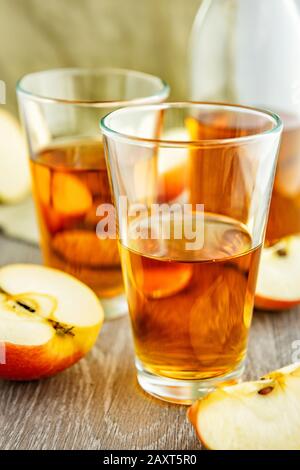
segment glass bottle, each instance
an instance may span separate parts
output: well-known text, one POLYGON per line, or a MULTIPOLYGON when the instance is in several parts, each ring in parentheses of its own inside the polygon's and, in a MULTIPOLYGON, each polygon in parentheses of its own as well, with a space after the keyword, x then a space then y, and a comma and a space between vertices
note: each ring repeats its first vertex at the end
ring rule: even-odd
POLYGON ((257 289, 256 306, 268 310, 282 310, 300 304, 300 7, 300 0, 203 0, 195 20, 190 41, 190 96, 193 100, 237 103, 276 111, 284 121, 284 127, 266 235, 265 249, 263 251, 257 289))

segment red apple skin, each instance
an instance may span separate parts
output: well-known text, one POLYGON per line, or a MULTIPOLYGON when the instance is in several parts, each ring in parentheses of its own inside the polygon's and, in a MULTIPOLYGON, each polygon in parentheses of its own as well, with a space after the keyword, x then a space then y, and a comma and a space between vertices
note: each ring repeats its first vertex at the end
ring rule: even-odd
POLYGON ((92 347, 96 341, 101 325, 101 324, 83 329, 78 334, 77 339, 59 337, 55 334, 52 339, 43 345, 31 346, 18 345, 10 343, 5 343, 5 364, 0 364, 0 378, 9 380, 22 381, 30 381, 50 377, 70 367, 83 358, 92 347))
POLYGON ((53 363, 52 361, 51 354, 47 345, 37 346, 21 346, 8 343, 5 345, 6 351, 6 364, 0 364, 0 378, 9 380, 22 381, 29 381, 49 377, 58 373, 71 366, 78 361, 84 356, 84 351, 77 351, 74 355, 66 357, 57 357, 53 363))
POLYGON ((199 407, 199 402, 197 401, 193 403, 193 405, 188 408, 187 412, 187 416, 193 426, 195 427, 197 433, 197 431, 196 426, 198 409, 199 407))
POLYGON ((291 301, 275 299, 259 296, 261 295, 256 295, 255 298, 255 308, 258 309, 268 311, 281 311, 291 309, 300 304, 300 299, 298 300, 296 299, 291 301))

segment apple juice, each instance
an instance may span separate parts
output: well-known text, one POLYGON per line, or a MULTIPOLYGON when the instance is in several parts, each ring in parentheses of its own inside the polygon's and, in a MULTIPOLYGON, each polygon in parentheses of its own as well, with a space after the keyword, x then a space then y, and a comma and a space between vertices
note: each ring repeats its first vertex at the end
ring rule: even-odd
POLYGON ((41 244, 44 260, 46 265, 63 270, 75 276, 88 285, 101 297, 112 297, 123 292, 123 287, 119 256, 117 243, 115 239, 99 239, 96 234, 96 227, 100 219, 96 214, 97 207, 103 203, 111 203, 111 195, 103 148, 101 141, 92 140, 67 142, 44 149, 36 155, 32 156, 31 165, 34 195, 36 202, 41 233, 41 244))
MULTIPOLYGON (((235 369, 245 358, 248 335, 252 316, 255 289, 261 246, 253 246, 251 237, 243 224, 228 217, 206 213, 204 219, 204 243, 202 249, 186 250, 186 239, 175 239, 173 235, 167 240, 139 239, 130 241, 119 245, 137 358, 143 368, 155 374, 176 379, 204 379, 226 374, 235 369)), ((146 225, 143 219, 141 226, 146 225)))
POLYGON ((292 117, 283 115, 282 117, 285 125, 282 136, 277 168, 272 197, 266 235, 266 245, 272 245, 284 237, 291 235, 300 235, 300 123, 292 117))
MULTIPOLYGON (((246 220, 248 213, 247 188, 252 184, 251 176, 255 167, 250 158, 243 163, 248 166, 242 169, 236 162, 236 154, 239 152, 243 153, 243 148, 236 146, 222 156, 218 149, 214 149, 199 158, 199 151, 192 155, 192 183, 193 187, 192 198, 199 200, 212 210, 219 210, 224 214, 229 207, 231 214, 235 211, 238 220, 246 220), (236 190, 236 194, 228 191, 225 195, 220 191, 223 175, 218 173, 218 167, 222 162, 223 172, 229 174, 228 187, 232 184, 234 179, 239 182, 239 186, 236 190), (216 161, 216 167, 211 171, 213 164, 208 159, 216 161), (205 183, 198 184, 200 174, 205 183)), ((284 124, 272 197, 266 235, 266 245, 270 246, 287 236, 300 234, 300 123, 298 118, 279 111, 284 124)), ((188 119, 187 126, 191 137, 204 140, 209 139, 239 137, 263 131, 263 127, 258 125, 257 128, 250 128, 246 118, 236 126, 234 122, 230 123, 226 114, 221 114, 205 124, 193 118, 188 119)))

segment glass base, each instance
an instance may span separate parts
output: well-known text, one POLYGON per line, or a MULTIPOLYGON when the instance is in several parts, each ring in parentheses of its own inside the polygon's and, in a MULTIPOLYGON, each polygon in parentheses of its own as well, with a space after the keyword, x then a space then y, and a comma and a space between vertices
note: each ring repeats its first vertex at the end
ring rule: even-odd
POLYGON ((201 398, 213 390, 219 385, 226 384, 231 385, 240 381, 244 370, 244 360, 236 369, 225 375, 203 380, 178 380, 155 375, 145 370, 139 361, 136 359, 137 374, 137 378, 140 385, 146 392, 155 397, 162 400, 173 403, 188 405, 192 404, 196 399, 201 398))
POLYGON ((112 320, 123 316, 127 314, 128 310, 128 306, 127 301, 125 295, 124 296, 123 294, 116 297, 108 298, 102 298, 100 297, 99 299, 102 305, 104 312, 104 317, 105 321, 108 320, 112 320))

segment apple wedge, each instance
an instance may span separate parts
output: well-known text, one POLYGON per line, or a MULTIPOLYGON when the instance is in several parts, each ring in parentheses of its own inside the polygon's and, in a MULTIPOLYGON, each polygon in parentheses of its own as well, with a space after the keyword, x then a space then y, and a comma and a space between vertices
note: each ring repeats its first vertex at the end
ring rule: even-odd
POLYGON ((0 362, 0 378, 19 380, 31 380, 51 376, 71 366, 85 355, 95 343, 103 321, 104 315, 100 302, 91 289, 73 277, 61 271, 36 265, 24 264, 17 264, 0 267, 0 341, 5 352, 5 360, 0 362))
POLYGON ((30 190, 30 173, 25 140, 22 134, 21 128, 17 120, 13 115, 0 108, 0 202, 9 203, 19 202, 30 190))
POLYGON ((50 233, 56 233, 66 225, 84 218, 87 212, 92 208, 93 202, 92 196, 88 188, 80 178, 62 171, 54 173, 50 167, 33 164, 31 166, 34 183, 36 190, 36 199, 44 220, 50 233))
POLYGON ((300 236, 291 236, 283 239, 276 244, 268 248, 264 248, 262 252, 257 284, 255 302, 255 307, 265 310, 281 310, 288 309, 300 304, 300 276, 299 272, 300 266, 300 236))
POLYGON ((199 438, 207 448, 217 450, 300 450, 300 362, 283 368, 268 374, 257 381, 240 383, 236 385, 219 388, 194 404, 188 411, 188 416, 195 428, 199 438))
MULTIPOLYGON (((158 202, 162 203, 176 200, 179 197, 183 194, 186 188, 188 175, 188 151, 184 148, 165 148, 163 147, 159 149, 158 160, 158 172, 159 176, 158 187, 158 202)), ((175 128, 165 132, 162 137, 163 139, 173 141, 189 141, 189 135, 187 129, 175 128)))

